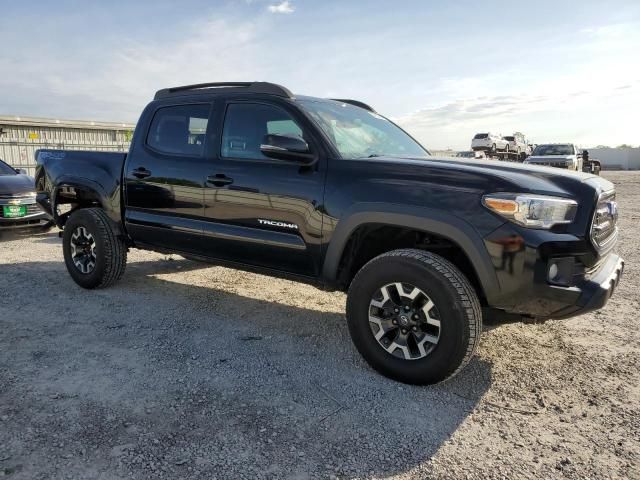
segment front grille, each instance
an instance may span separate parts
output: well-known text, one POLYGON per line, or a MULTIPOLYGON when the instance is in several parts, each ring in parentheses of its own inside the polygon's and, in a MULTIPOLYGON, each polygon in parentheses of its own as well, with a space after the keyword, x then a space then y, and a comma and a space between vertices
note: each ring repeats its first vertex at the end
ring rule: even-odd
POLYGON ((618 219, 617 204, 615 200, 615 191, 602 193, 598 200, 591 227, 591 237, 594 244, 598 249, 603 249, 609 246, 615 239, 617 235, 617 221, 618 219))
POLYGON ((11 200, 20 200, 26 203, 31 202, 35 200, 35 194, 0 194, 0 203, 7 203, 2 201, 11 200))
POLYGON ((548 166, 558 168, 564 168, 564 169, 568 168, 566 162, 536 162, 532 164, 536 164, 534 165, 548 166))

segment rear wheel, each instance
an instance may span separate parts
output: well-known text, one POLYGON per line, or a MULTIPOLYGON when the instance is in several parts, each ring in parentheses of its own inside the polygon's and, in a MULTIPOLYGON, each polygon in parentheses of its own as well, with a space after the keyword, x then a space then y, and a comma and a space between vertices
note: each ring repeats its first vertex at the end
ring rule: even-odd
POLYGON ((350 334, 357 349, 372 367, 384 375, 406 383, 417 384, 433 384, 454 376, 469 362, 479 342, 481 327, 481 311, 477 296, 469 282, 455 266, 442 257, 426 251, 407 249, 389 252, 373 259, 358 272, 350 287, 347 302, 347 317, 350 334))
POLYGON ((66 267, 73 280, 82 287, 89 289, 107 287, 116 282, 123 274, 126 266, 127 248, 122 238, 117 236, 111 221, 103 210, 96 208, 80 209, 72 214, 65 225, 63 236, 63 250, 66 267))

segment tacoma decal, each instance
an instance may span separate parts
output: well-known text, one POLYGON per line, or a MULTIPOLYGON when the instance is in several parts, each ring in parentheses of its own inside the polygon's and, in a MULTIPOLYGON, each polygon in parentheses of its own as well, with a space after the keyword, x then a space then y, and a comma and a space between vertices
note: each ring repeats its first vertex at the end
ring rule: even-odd
POLYGON ((265 219, 258 219, 258 222, 262 225, 266 225, 279 227, 297 230, 298 229, 298 225, 290 223, 284 222, 265 219))

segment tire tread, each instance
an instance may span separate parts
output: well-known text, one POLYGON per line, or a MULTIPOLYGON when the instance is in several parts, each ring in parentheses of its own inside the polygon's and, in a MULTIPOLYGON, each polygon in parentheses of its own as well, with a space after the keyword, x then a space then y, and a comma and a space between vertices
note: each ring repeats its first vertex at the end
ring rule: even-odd
MULTIPOLYGON (((482 328, 482 312, 480 303, 474 288, 469 281, 455 265, 441 256, 428 251, 417 249, 399 249, 384 253, 372 259, 359 270, 351 282, 351 286, 356 284, 361 276, 367 275, 367 270, 377 263, 392 257, 399 257, 417 262, 435 270, 454 287, 464 308, 469 330, 469 340, 465 354, 458 365, 454 365, 451 371, 446 373, 441 381, 444 381, 458 374, 470 361, 475 354, 479 345, 482 328)), ((351 298, 351 287, 349 288, 349 298, 351 298)))
POLYGON ((103 250, 102 255, 104 259, 104 269, 101 276, 97 282, 93 281, 87 282, 75 280, 84 288, 105 288, 110 286, 117 282, 123 275, 126 267, 127 257, 127 247, 125 241, 117 233, 112 221, 104 210, 92 207, 79 210, 70 217, 70 221, 76 215, 85 215, 89 216, 97 228, 96 235, 100 237, 103 250))

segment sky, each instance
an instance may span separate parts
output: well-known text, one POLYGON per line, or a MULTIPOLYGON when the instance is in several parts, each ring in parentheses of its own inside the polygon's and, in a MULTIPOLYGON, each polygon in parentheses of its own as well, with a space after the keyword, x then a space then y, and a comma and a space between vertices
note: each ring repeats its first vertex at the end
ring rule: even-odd
POLYGON ((399 0, 212 0, 98 1, 32 0, 27 6, 11 0, 0 0, 0 114, 106 121, 133 122, 158 88, 202 82, 263 80, 283 84, 295 93, 324 97, 352 98, 364 101, 399 124, 430 149, 468 149, 474 133, 489 131, 506 135, 520 130, 533 142, 574 142, 582 146, 640 144, 640 1, 473 1, 399 0))

